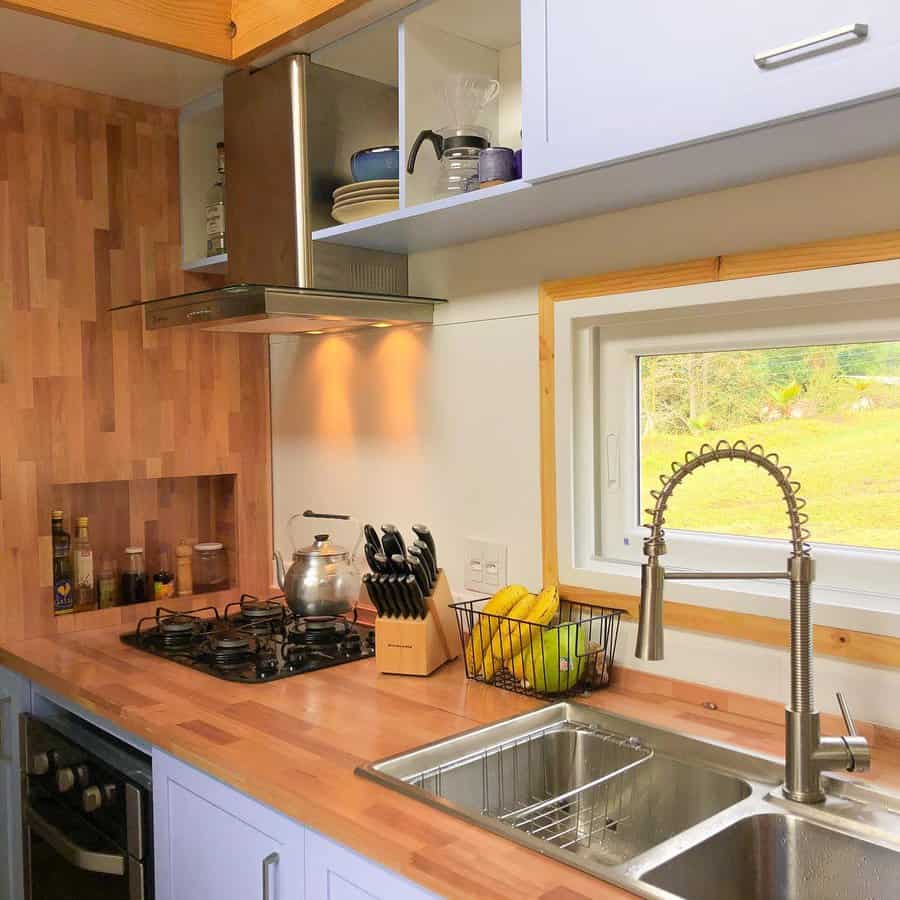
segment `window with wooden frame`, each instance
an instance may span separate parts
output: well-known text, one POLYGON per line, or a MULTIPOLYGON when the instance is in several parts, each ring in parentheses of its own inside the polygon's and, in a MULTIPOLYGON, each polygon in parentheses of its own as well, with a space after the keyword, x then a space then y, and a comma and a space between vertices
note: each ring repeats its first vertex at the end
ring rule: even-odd
MULTIPOLYGON (((544 366, 544 431, 545 571, 576 591, 594 590, 632 597, 638 594, 647 493, 683 452, 722 438, 760 443, 792 467, 809 503, 811 542, 819 567, 814 593, 816 621, 826 626, 900 638, 900 264, 892 260, 722 281, 720 260, 710 267, 711 280, 661 287, 613 292, 601 290, 591 297, 586 279, 579 288, 545 285, 542 319, 545 358, 553 361, 551 377, 544 366), (547 411, 552 414, 552 464, 548 466, 547 411)), ((760 471, 727 462, 691 476, 674 495, 667 520, 667 567, 712 571, 781 569, 785 562, 787 530, 776 487, 760 471)), ((671 600, 699 608, 783 620, 789 615, 783 585, 748 583, 677 583, 667 592, 671 600)), ((629 286, 627 273, 618 276, 622 286, 629 286)), ((892 648, 900 665, 900 644, 892 648)))

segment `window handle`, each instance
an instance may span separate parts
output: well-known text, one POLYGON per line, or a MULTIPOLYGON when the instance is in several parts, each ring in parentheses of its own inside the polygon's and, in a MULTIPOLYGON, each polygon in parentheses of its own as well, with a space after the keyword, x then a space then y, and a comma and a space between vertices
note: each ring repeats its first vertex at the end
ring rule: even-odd
POLYGON ((264 858, 262 862, 262 900, 275 900, 275 895, 272 883, 270 878, 272 869, 277 867, 279 856, 278 852, 273 852, 264 858))
POLYGON ((619 467, 620 463, 619 454, 619 442, 618 435, 614 433, 609 433, 606 438, 607 448, 607 487, 617 487, 619 483, 619 467))

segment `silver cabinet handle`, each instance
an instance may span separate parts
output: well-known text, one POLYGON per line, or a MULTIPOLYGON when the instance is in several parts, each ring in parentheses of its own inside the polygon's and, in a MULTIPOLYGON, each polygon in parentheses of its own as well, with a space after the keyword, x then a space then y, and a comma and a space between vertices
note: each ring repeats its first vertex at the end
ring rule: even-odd
POLYGON ((208 308, 202 308, 188 312, 186 316, 187 319, 191 319, 209 317, 212 313, 212 309, 208 308))
POLYGON ((759 53, 754 56, 754 63, 761 68, 765 68, 780 62, 788 62, 777 58, 843 37, 848 37, 852 36, 860 40, 864 39, 868 34, 868 25, 863 23, 855 23, 846 25, 821 34, 759 53))
POLYGON ((264 858, 262 862, 262 900, 275 900, 275 896, 270 877, 272 868, 277 866, 279 859, 279 853, 273 852, 264 858))
POLYGON ((123 855, 98 852, 86 849, 77 844, 30 806, 26 806, 24 810, 25 824, 45 841, 65 860, 77 868, 91 872, 120 876, 125 875, 125 859, 123 855))

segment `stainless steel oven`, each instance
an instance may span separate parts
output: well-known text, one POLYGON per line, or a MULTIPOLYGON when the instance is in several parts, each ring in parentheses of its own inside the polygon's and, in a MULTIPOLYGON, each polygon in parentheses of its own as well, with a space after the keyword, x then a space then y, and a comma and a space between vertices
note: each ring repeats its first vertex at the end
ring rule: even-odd
POLYGON ((26 900, 153 900, 152 872, 151 765, 149 757, 76 717, 64 714, 39 718, 25 714, 21 718, 26 900))

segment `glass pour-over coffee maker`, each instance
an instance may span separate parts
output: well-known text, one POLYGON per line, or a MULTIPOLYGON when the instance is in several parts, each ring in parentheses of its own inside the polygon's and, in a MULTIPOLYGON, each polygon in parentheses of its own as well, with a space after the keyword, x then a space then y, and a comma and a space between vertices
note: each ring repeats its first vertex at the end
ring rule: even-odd
POLYGON ((496 80, 480 76, 459 74, 447 78, 442 91, 452 124, 434 130, 426 129, 419 133, 410 149, 406 172, 413 174, 419 148, 426 140, 431 142, 441 167, 435 190, 435 197, 453 196, 466 191, 472 178, 477 186, 478 160, 482 150, 492 145, 490 130, 479 124, 483 111, 500 93, 500 83, 496 80))

